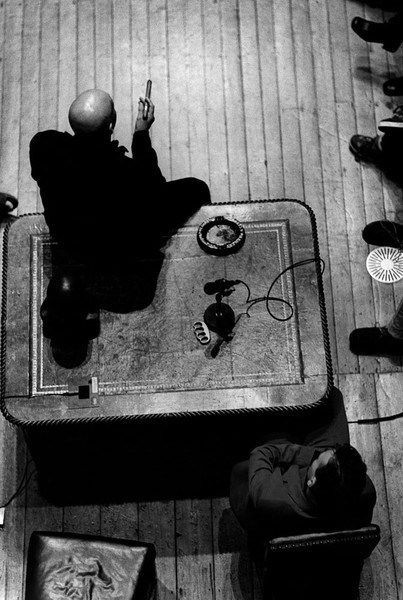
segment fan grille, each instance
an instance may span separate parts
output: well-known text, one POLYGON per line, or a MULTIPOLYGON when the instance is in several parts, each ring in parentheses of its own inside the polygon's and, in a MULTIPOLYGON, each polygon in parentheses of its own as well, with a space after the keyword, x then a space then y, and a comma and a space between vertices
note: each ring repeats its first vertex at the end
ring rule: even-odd
POLYGON ((375 280, 384 283, 394 283, 403 278, 403 253, 397 249, 389 247, 378 247, 370 252, 366 261, 366 266, 369 273, 375 280))

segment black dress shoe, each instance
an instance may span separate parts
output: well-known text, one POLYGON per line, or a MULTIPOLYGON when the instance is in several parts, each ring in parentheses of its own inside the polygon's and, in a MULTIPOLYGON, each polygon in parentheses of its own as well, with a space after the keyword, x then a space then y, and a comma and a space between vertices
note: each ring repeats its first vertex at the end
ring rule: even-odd
POLYGON ((377 141, 377 137, 374 138, 357 134, 353 136, 350 140, 349 148, 357 160, 360 161, 369 162, 377 165, 382 166, 384 159, 383 153, 380 149, 377 141))
POLYGON ((378 23, 367 20, 360 17, 355 17, 352 21, 351 26, 354 32, 367 42, 382 43, 384 49, 391 52, 395 52, 400 46, 402 42, 402 34, 399 30, 399 27, 392 23, 378 23))
POLYGON ((362 232, 362 237, 368 244, 380 246, 386 246, 396 248, 403 250, 403 225, 390 221, 374 221, 365 226, 362 232))
POLYGON ((403 95, 403 77, 400 77, 392 79, 385 81, 383 85, 383 90, 386 95, 391 96, 399 96, 403 95))
POLYGON ((6 193, 0 192, 0 220, 13 210, 18 206, 18 201, 15 197, 10 195, 6 193))
POLYGON ((56 337, 52 338, 50 344, 54 360, 58 365, 68 369, 76 368, 83 364, 88 354, 88 339, 80 336, 75 338, 69 336, 67 337, 56 337))
POLYGON ((364 0, 365 4, 369 5, 369 6, 377 8, 381 8, 385 11, 394 11, 398 10, 399 6, 399 2, 402 0, 364 0))
POLYGON ((386 327, 373 327, 371 328, 360 328, 352 331, 349 338, 350 344, 350 349, 354 354, 361 355, 390 356, 398 356, 403 355, 403 340, 397 339, 390 335, 386 327))

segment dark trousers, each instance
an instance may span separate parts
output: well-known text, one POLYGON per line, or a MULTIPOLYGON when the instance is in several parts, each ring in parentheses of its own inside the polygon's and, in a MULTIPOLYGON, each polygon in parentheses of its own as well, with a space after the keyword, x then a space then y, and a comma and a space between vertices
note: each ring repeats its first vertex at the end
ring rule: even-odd
POLYGON ((165 183, 155 191, 155 201, 159 211, 159 221, 161 225, 162 234, 180 228, 200 207, 211 203, 209 188, 205 182, 196 178, 191 177, 165 183))
POLYGON ((399 8, 394 16, 392 17, 388 20, 388 24, 395 26, 397 35, 398 37, 400 34, 402 41, 403 39, 403 9, 399 8))
POLYGON ((380 144, 381 144, 382 153, 385 159, 385 165, 384 170, 389 176, 400 184, 403 182, 402 173, 402 159, 403 139, 403 135, 402 131, 397 129, 396 131, 387 132, 382 136, 380 144))
MULTIPOLYGON (((202 206, 211 203, 208 184, 196 178, 185 178, 153 186, 152 181, 149 187, 133 190, 133 201, 128 190, 126 200, 122 204, 122 214, 115 212, 111 209, 108 213, 94 214, 92 228, 81 225, 79 215, 74 233, 64 218, 64 213, 52 215, 52 222, 48 221, 45 208, 45 216, 52 235, 62 246, 65 255, 72 258, 76 263, 81 261, 87 264, 99 266, 129 264, 138 257, 149 257, 165 244, 166 238, 184 224, 202 206)), ((74 209, 79 212, 79 207, 74 209)))
MULTIPOLYGON (((114 312, 125 312, 142 309, 149 305, 153 299, 164 255, 160 251, 170 236, 204 205, 210 204, 210 192, 206 183, 196 178, 186 178, 165 183, 156 187, 151 186, 148 190, 137 190, 135 200, 124 208, 125 213, 121 217, 112 213, 110 217, 110 225, 107 229, 97 224, 97 215, 94 215, 94 227, 80 235, 79 230, 64 229, 62 218, 60 227, 51 228, 51 233, 58 243, 53 252, 53 273, 58 275, 62 274, 77 282, 77 287, 83 287, 83 297, 87 298, 94 310, 101 308, 114 312), (56 235, 60 230, 61 236, 56 235)), ((57 309, 54 302, 47 305, 47 312, 51 317, 57 309)), ((68 306, 64 306, 64 313, 68 310, 68 306)))

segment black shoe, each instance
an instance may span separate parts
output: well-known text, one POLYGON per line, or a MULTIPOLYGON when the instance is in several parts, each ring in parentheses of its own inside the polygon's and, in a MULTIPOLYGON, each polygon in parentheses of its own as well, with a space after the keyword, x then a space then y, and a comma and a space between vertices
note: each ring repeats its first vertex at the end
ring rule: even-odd
POLYGON ((59 338, 52 338, 50 344, 54 360, 58 365, 68 369, 76 368, 83 364, 87 357, 88 351, 88 339, 83 337, 71 338, 73 337, 63 337, 59 338))
POLYGON ((365 226, 362 232, 363 239, 369 244, 379 246, 387 246, 403 250, 403 225, 390 221, 374 221, 365 226))
POLYGON ((378 125, 378 129, 383 132, 386 133, 400 132, 399 136, 403 130, 403 115, 399 114, 394 114, 390 117, 381 120, 378 125))
POLYGON ((391 336, 385 327, 374 327, 370 328, 361 328, 353 330, 350 334, 349 340, 350 342, 350 349, 354 354, 361 355, 390 356, 398 356, 403 355, 403 340, 398 339, 391 336))
POLYGON ((373 137, 358 135, 351 136, 349 147, 350 150, 358 161, 370 162, 376 165, 382 165, 384 161, 383 154, 378 145, 377 137, 371 138, 373 137))
POLYGON ((360 17, 355 17, 352 21, 351 26, 353 30, 359 37, 368 42, 378 43, 382 43, 384 49, 391 52, 395 52, 400 46, 402 42, 402 35, 397 26, 392 23, 378 23, 367 20, 360 17))
POLYGON ((383 85, 383 90, 386 95, 391 96, 399 96, 403 95, 403 77, 400 77, 392 79, 385 81, 383 85))
POLYGON ((397 11, 401 0, 364 0, 365 4, 375 8, 381 8, 385 11, 397 11))
POLYGON ((0 220, 4 218, 4 217, 18 206, 18 201, 15 197, 10 195, 6 193, 0 192, 0 220))

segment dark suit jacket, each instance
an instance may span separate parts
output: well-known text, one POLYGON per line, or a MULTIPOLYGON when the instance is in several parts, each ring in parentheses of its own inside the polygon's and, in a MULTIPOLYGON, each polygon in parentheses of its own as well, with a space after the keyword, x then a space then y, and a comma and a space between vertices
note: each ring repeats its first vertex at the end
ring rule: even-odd
POLYGON ((52 236, 57 240, 67 245, 72 245, 106 255, 114 248, 123 246, 129 239, 131 248, 136 245, 141 249, 145 237, 149 246, 153 228, 157 227, 158 208, 152 198, 165 182, 158 165, 157 156, 153 148, 147 131, 134 132, 132 146, 133 159, 125 155, 127 150, 114 141, 98 144, 70 134, 50 130, 36 134, 30 142, 30 157, 32 177, 38 182, 44 207, 44 215, 52 236), (112 227, 118 223, 120 227, 112 227))
POLYGON ((306 489, 307 471, 316 454, 326 448, 293 444, 274 444, 268 443, 255 449, 250 453, 248 480, 248 488, 246 508, 240 520, 249 529, 258 534, 271 537, 331 530, 337 528, 353 528, 362 526, 370 523, 376 498, 374 486, 368 477, 366 487, 357 505, 343 511, 341 515, 324 513, 311 494, 307 496, 306 489))

